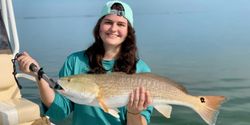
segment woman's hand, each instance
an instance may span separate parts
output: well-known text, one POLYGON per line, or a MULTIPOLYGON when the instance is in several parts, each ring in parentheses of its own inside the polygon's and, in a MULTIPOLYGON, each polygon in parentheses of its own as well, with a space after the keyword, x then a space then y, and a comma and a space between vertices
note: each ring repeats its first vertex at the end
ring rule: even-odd
POLYGON ((138 115, 136 114, 140 114, 140 112, 144 110, 152 103, 152 99, 148 90, 147 92, 144 87, 139 87, 135 89, 134 89, 132 93, 130 95, 129 101, 127 107, 127 112, 131 114, 138 115))
MULTIPOLYGON (((50 88, 49 84, 43 79, 39 80, 37 79, 38 87, 39 89, 42 102, 44 103, 47 108, 50 107, 53 102, 54 98, 55 98, 55 94, 54 90, 50 88)), ((17 59, 19 66, 20 71, 21 71, 27 74, 34 76, 36 79, 37 77, 37 74, 33 72, 29 69, 29 68, 32 63, 36 65, 39 70, 40 68, 40 67, 38 63, 26 52, 23 52, 17 59)))
POLYGON ((19 66, 19 70, 27 74, 34 76, 36 76, 36 74, 34 72, 30 71, 30 69, 29 68, 32 63, 36 65, 38 68, 39 70, 40 68, 40 67, 38 63, 26 52, 23 52, 20 57, 17 58, 17 59, 19 66))

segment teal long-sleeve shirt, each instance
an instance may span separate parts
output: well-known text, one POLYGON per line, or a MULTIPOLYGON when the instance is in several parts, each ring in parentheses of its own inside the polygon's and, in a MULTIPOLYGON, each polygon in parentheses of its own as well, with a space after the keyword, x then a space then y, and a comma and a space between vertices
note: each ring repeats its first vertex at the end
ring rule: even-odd
MULTIPOLYGON (((72 125, 126 125, 126 114, 127 110, 125 106, 123 107, 119 107, 118 110, 120 111, 119 114, 120 118, 118 119, 104 112, 101 108, 97 107, 90 106, 77 104, 71 101, 60 94, 56 92, 53 102, 50 107, 46 108, 44 105, 43 107, 45 114, 55 121, 59 121, 64 119, 69 116, 72 111, 73 113, 72 125)), ((74 53, 67 57, 67 59, 64 63, 64 64, 59 73, 59 77, 61 77, 78 74, 87 73, 89 70, 88 58, 85 56, 84 51, 80 51, 74 53)), ((146 63, 145 63, 141 60, 139 60, 136 65, 136 73, 145 72, 150 72, 150 69, 146 63)), ((153 110, 153 107, 149 106, 147 109, 141 112, 141 115, 144 116, 148 123, 150 122, 150 117, 153 110)), ((111 71, 114 65, 114 60, 105 60, 102 62, 105 69, 111 71)))

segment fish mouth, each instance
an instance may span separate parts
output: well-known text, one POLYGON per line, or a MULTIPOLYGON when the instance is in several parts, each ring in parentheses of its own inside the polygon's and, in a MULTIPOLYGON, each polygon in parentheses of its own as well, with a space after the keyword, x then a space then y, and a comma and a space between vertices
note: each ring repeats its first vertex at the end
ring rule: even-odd
POLYGON ((60 90, 64 90, 64 87, 62 85, 63 81, 59 80, 57 80, 56 83, 55 87, 52 89, 60 90))

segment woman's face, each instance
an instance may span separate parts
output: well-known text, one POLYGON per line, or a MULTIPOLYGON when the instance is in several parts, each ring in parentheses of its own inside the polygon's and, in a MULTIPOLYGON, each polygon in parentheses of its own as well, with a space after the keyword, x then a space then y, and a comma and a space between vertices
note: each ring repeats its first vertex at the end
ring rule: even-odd
POLYGON ((122 16, 118 16, 114 14, 109 14, 111 15, 106 15, 102 20, 100 25, 100 29, 99 34, 102 40, 103 40, 104 46, 105 48, 114 47, 120 47, 121 43, 126 39, 128 32, 128 23, 127 19, 122 16))

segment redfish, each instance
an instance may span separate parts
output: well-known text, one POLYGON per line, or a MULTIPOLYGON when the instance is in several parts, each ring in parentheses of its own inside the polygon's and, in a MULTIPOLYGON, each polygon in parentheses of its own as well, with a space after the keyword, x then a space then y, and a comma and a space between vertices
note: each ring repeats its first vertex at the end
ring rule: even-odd
POLYGON ((179 105, 188 107, 192 109, 199 114, 206 123, 210 125, 215 125, 220 106, 224 102, 225 98, 224 96, 195 96, 188 94, 187 90, 181 85, 176 83, 168 78, 160 76, 150 73, 143 73, 133 74, 117 73, 113 73, 103 74, 85 74, 75 75, 61 78, 57 81, 64 90, 65 91, 58 91, 72 101, 79 104, 83 104, 91 106, 97 106, 103 109, 103 111, 112 115, 115 117, 119 118, 118 111, 118 107, 126 106, 129 100, 129 94, 136 88, 142 86, 148 91, 149 91, 152 97, 152 106, 164 116, 170 118, 172 107, 171 105, 179 105))

